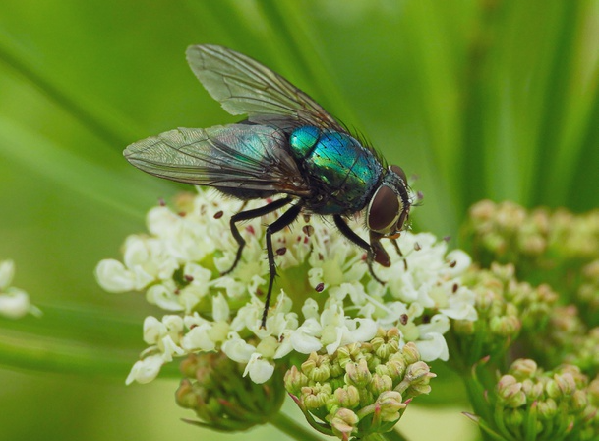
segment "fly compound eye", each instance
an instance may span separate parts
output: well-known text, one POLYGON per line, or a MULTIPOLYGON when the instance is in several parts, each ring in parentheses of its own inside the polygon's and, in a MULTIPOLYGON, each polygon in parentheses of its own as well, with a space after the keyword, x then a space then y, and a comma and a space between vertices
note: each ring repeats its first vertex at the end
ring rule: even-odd
POLYGON ((402 231, 403 228, 405 223, 407 222, 409 213, 409 208, 408 206, 404 206, 401 211, 401 215, 398 219, 396 227, 396 231, 402 231))
POLYGON ((389 166, 389 170, 399 176, 404 183, 407 181, 406 176, 403 170, 403 169, 398 166, 394 165, 390 165, 392 166, 389 166))
POLYGON ((393 189, 386 185, 381 185, 371 200, 367 213, 367 227, 371 230, 383 234, 388 234, 393 230, 395 230, 397 222, 403 207, 400 206, 401 203, 396 193, 393 189))

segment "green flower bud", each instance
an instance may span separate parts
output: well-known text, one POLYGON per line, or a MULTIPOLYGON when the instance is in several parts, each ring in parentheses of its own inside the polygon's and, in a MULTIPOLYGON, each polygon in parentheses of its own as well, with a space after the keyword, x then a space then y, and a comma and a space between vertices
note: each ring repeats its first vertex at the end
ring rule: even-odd
POLYGON ((381 420, 384 422, 396 422, 400 417, 399 410, 406 408, 406 404, 402 402, 402 397, 400 393, 393 391, 386 391, 381 394, 377 400, 377 404, 381 405, 381 420))
POLYGON ((533 377, 537 370, 537 365, 535 361, 530 359, 516 359, 511 365, 509 371, 517 380, 521 380, 528 379, 533 377))
POLYGON ((331 370, 329 357, 325 355, 318 355, 314 351, 305 362, 301 366, 302 371, 311 381, 316 382, 322 383, 326 381, 330 378, 330 370, 331 370))
POLYGON ((431 387, 429 385, 430 379, 436 377, 436 375, 430 372, 429 366, 425 362, 419 361, 408 366, 403 379, 394 389, 396 391, 400 393, 407 398, 415 397, 416 395, 427 394, 431 391, 431 387))
POLYGON ((392 381, 390 377, 386 375, 381 376, 376 373, 372 377, 369 387, 370 391, 372 392, 374 396, 378 396, 387 391, 392 391, 392 381))
POLYGON ((538 415, 540 419, 548 420, 552 420, 556 417, 557 413, 558 407, 556 403, 553 399, 545 399, 547 400, 538 402, 538 415))
POLYGON ((512 407, 517 407, 526 403, 526 398, 525 394, 521 389, 522 385, 511 375, 504 375, 499 382, 497 386, 497 390, 499 399, 505 406, 512 407))
POLYGON ((286 391, 296 396, 300 394, 301 389, 308 386, 309 380, 307 376, 296 368, 296 366, 292 366, 284 375, 284 384, 286 391))
POLYGON ((345 366, 350 362, 356 361, 360 358, 362 358, 362 356, 360 348, 360 344, 354 343, 338 348, 336 351, 336 355, 335 359, 338 365, 343 369, 345 369, 345 366))
POLYGON ((179 388, 177 390, 175 395, 176 399, 176 403, 180 406, 186 408, 192 408, 196 407, 197 403, 197 397, 195 392, 191 381, 187 379, 183 379, 180 384, 179 388))
POLYGON ((560 391, 562 396, 571 396, 576 389, 575 381, 573 377, 570 373, 565 373, 560 375, 555 373, 554 380, 557 386, 560 391))
POLYGON ((581 411, 585 409, 588 405, 588 401, 587 394, 582 390, 575 390, 571 397, 571 401, 572 407, 574 411, 581 411))
POLYGON ((347 440, 349 436, 358 431, 357 426, 359 419, 357 415, 352 410, 345 408, 338 408, 329 420, 334 435, 342 439, 347 440))
POLYGON ((353 408, 359 405, 360 401, 360 396, 359 392, 357 388, 351 385, 335 389, 333 393, 333 402, 340 407, 353 408))
POLYGON ((412 383, 418 382, 425 378, 427 378, 430 374, 430 368, 425 362, 421 361, 417 361, 409 365, 407 369, 405 374, 404 379, 412 383))
POLYGON ((530 379, 526 379, 522 381, 522 390, 525 394, 527 398, 528 402, 533 402, 537 400, 541 397, 544 392, 544 385, 539 382, 535 382, 530 379))
POLYGON ((385 365, 389 373, 390 378, 391 378, 393 383, 397 383, 403 379, 406 369, 406 363, 403 356, 399 354, 394 354, 390 359, 385 365))
POLYGON ((357 362, 350 362, 345 365, 346 373, 345 381, 349 384, 362 388, 366 387, 369 383, 371 381, 372 375, 369 370, 366 360, 362 359, 357 362))
POLYGON ((521 323, 517 317, 512 315, 508 315, 510 316, 493 317, 490 322, 490 330, 494 333, 503 336, 508 337, 513 335, 520 331, 521 327, 521 323))
POLYGON ((322 385, 320 384, 310 387, 303 387, 301 390, 301 395, 300 399, 307 409, 315 409, 324 406, 329 402, 331 394, 331 389, 330 385, 326 383, 322 385))
POLYGON ((409 365, 415 363, 420 360, 420 355, 415 343, 413 342, 409 342, 404 345, 401 351, 404 357, 406 365, 409 365))
POLYGON ((504 421, 506 425, 510 428, 514 430, 518 430, 523 422, 524 418, 523 411, 515 408, 512 408, 507 410, 504 415, 504 421))
POLYGON ((386 332, 382 331, 381 330, 378 334, 371 342, 376 355, 381 359, 386 360, 389 358, 391 354, 398 352, 399 344, 399 332, 397 328, 393 328, 386 332))

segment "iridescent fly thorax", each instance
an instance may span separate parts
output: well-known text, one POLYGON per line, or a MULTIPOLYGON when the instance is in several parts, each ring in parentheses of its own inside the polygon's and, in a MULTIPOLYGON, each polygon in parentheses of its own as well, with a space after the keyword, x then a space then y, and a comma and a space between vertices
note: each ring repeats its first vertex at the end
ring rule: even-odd
POLYGON ((361 210, 365 207, 370 197, 382 178, 383 168, 372 152, 365 148, 355 139, 347 134, 328 129, 322 130, 313 126, 304 126, 294 130, 290 137, 290 145, 292 152, 309 183, 314 196, 310 198, 306 207, 310 211, 319 214, 327 215, 336 214, 351 214, 361 210))

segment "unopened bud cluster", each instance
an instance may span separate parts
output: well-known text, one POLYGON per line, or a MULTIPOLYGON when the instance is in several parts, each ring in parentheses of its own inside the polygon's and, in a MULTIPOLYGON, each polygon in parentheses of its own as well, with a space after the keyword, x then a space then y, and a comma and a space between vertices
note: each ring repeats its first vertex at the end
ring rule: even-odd
POLYGON ((243 364, 233 361, 220 352, 199 354, 190 354, 179 366, 184 377, 176 393, 176 401, 181 406, 195 411, 201 421, 187 421, 194 424, 222 431, 236 431, 245 430, 255 425, 267 423, 273 413, 278 411, 285 396, 285 392, 282 386, 282 373, 281 369, 276 370, 270 380, 263 384, 256 384, 247 377, 242 377, 245 368, 243 364))
POLYGON ((599 335, 597 326, 588 330, 577 309, 574 305, 562 306, 555 307, 550 314, 550 319, 546 331, 530 341, 537 360, 547 365, 554 365, 558 362, 576 365, 584 372, 590 375, 598 372, 599 352, 599 335))
MULTIPOLYGON (((582 214, 573 214, 562 208, 552 212, 545 208, 539 208, 529 211, 513 202, 495 203, 489 200, 483 200, 472 206, 469 212, 469 220, 464 230, 464 235, 471 246, 467 248, 476 261, 488 266, 492 261, 515 264, 519 272, 519 278, 523 279, 522 275, 538 271, 555 271, 571 266, 593 261, 598 259, 598 241, 599 233, 598 210, 582 214)), ((564 286, 552 285, 558 290, 564 286)))
POLYGON ((361 438, 370 434, 390 431, 400 418, 409 401, 417 395, 430 393, 431 388, 428 382, 436 375, 431 373, 428 365, 421 360, 415 343, 403 344, 400 333, 395 327, 387 331, 379 330, 374 338, 368 342, 354 343, 340 347, 331 354, 313 352, 301 365, 299 369, 294 365, 284 376, 285 388, 305 414, 309 423, 319 431, 346 440, 351 436, 361 438))
POLYGON ((493 264, 489 270, 473 267, 463 275, 462 283, 475 294, 475 308, 478 314, 479 320, 475 322, 459 321, 453 321, 453 329, 461 346, 463 355, 473 362, 483 356, 495 353, 517 337, 522 331, 533 332, 544 329, 548 322, 548 317, 558 299, 557 294, 552 291, 548 285, 542 285, 535 287, 525 282, 518 282, 515 277, 514 267, 510 265, 503 265, 493 264), (473 344, 476 339, 478 344, 473 344))
POLYGON ((591 381, 574 365, 564 365, 552 371, 542 371, 532 359, 517 359, 511 365, 507 374, 500 377, 495 389, 489 396, 490 407, 494 413, 494 418, 479 424, 485 424, 487 433, 494 432, 501 439, 534 439, 538 441, 547 440, 566 439, 575 441, 597 439, 598 433, 598 380, 591 381))

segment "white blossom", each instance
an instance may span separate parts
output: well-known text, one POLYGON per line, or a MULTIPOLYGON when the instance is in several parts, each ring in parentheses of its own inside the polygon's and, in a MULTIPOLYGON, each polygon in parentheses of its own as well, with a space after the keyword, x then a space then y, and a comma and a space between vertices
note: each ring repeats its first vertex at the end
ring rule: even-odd
MULTIPOLYGON (((450 320, 476 320, 473 292, 460 284, 460 277, 470 264, 470 257, 460 251, 448 251, 447 243, 430 234, 401 233, 398 243, 404 257, 399 256, 388 240, 381 242, 392 258, 389 269, 376 264, 373 269, 385 285, 373 278, 366 263, 366 252, 343 238, 330 220, 314 216, 308 222, 301 217, 291 226, 272 236, 278 272, 265 328, 261 327, 265 296, 268 289, 269 267, 265 249, 265 226, 277 218, 278 212, 237 225, 247 244, 234 271, 228 272, 234 262, 237 246, 229 227, 229 216, 241 210, 264 206, 267 202, 260 200, 243 203, 238 200, 212 196, 209 191, 199 189, 199 195, 179 197, 175 210, 163 205, 151 209, 147 218, 149 234, 130 236, 125 242, 122 261, 107 258, 97 265, 95 275, 101 286, 109 292, 142 291, 150 303, 170 314, 161 319, 147 318, 144 328, 144 337, 149 346, 142 360, 136 363, 127 381, 147 382, 156 376, 163 363, 190 353, 221 351, 232 360, 245 365, 244 373, 257 383, 263 383, 271 377, 278 360, 293 352, 305 354, 322 350, 331 353, 344 344, 371 340, 379 329, 399 328, 402 342, 415 342, 425 361, 447 360, 450 354, 444 335, 450 329, 450 320)), ((354 219, 348 224, 358 234, 366 233, 360 219, 354 219)))
POLYGON ((0 317, 14 319, 18 319, 30 314, 37 316, 41 316, 41 311, 30 303, 30 299, 28 293, 22 289, 10 286, 14 277, 15 271, 15 266, 14 261, 7 259, 0 262, 0 317))

